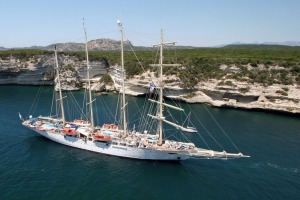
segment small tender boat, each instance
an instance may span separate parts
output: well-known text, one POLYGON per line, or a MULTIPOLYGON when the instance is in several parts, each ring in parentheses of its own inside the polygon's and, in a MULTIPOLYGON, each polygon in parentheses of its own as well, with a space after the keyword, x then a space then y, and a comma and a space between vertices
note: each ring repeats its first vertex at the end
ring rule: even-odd
POLYGON ((197 131, 197 129, 193 127, 188 126, 186 127, 181 127, 180 129, 185 132, 187 132, 196 133, 197 131))

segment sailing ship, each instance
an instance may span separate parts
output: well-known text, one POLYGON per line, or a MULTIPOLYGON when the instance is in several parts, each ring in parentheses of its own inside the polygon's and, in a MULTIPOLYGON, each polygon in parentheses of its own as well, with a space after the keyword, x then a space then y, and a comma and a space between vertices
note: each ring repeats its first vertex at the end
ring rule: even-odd
POLYGON ((124 65, 123 42, 123 29, 122 22, 118 19, 118 25, 121 35, 121 56, 122 78, 123 80, 120 92, 122 96, 122 116, 121 114, 122 121, 121 125, 111 124, 105 124, 100 127, 94 125, 93 106, 93 101, 91 93, 91 86, 89 74, 89 65, 87 41, 86 30, 84 26, 86 46, 86 57, 89 99, 88 103, 90 116, 88 121, 76 120, 72 122, 66 122, 64 113, 63 98, 60 83, 58 62, 56 49, 55 55, 58 85, 59 85, 59 97, 61 112, 61 118, 40 116, 36 118, 31 118, 24 120, 22 124, 26 127, 55 142, 72 147, 108 155, 134 159, 151 160, 178 161, 182 161, 191 158, 213 158, 220 159, 250 157, 239 153, 228 153, 224 151, 215 151, 210 149, 198 148, 193 142, 185 142, 163 139, 163 122, 180 129, 185 128, 167 120, 164 114, 164 107, 166 107, 182 111, 182 109, 164 102, 163 97, 163 66, 179 66, 172 64, 163 64, 163 46, 171 43, 164 42, 163 37, 163 33, 161 30, 161 39, 159 44, 157 45, 160 49, 160 57, 159 64, 151 65, 159 68, 159 100, 148 99, 152 103, 157 104, 158 110, 156 114, 148 114, 149 117, 157 121, 158 126, 155 132, 149 133, 145 131, 142 133, 134 130, 130 131, 127 126, 126 109, 127 105, 125 93, 125 74, 124 65))

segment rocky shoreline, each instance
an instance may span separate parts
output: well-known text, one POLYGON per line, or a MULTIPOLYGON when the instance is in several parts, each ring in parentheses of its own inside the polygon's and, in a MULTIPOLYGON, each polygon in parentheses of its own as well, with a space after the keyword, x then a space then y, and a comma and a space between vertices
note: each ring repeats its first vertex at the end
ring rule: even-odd
MULTIPOLYGON (((300 114, 300 87, 297 85, 288 85, 274 84, 270 86, 264 86, 258 83, 250 84, 246 82, 226 79, 226 81, 230 81, 230 85, 219 84, 224 80, 211 79, 204 82, 199 82, 193 89, 185 88, 179 78, 173 75, 163 77, 166 81, 165 86, 166 91, 165 96, 171 99, 175 99, 189 103, 203 103, 218 107, 227 107, 251 110, 262 110, 270 112, 281 112, 295 114, 300 114)), ((53 85, 55 81, 54 78, 54 60, 52 55, 39 55, 25 61, 12 57, 8 60, 0 60, 0 84, 31 85, 53 85)), ((59 55, 59 65, 61 68, 62 86, 64 90, 76 90, 85 87, 86 78, 85 63, 77 58, 69 56, 59 55)), ((118 83, 120 76, 117 66, 109 67, 100 62, 94 61, 90 63, 92 70, 92 85, 93 91, 101 92, 102 91, 120 91, 118 83), (109 74, 114 82, 107 84, 98 82, 104 74, 109 74)), ((149 91, 149 83, 153 82, 158 85, 154 72, 147 71, 140 75, 132 77, 126 81, 126 94, 135 96, 146 95, 149 91)))
MULTIPOLYGON (((239 82, 231 79, 233 86, 219 86, 220 80, 216 80, 214 79, 198 83, 192 91, 178 85, 181 85, 178 79, 169 76, 164 78, 174 80, 174 82, 170 84, 165 84, 166 88, 174 91, 167 93, 166 98, 174 99, 190 103, 204 103, 216 107, 226 107, 250 110, 261 110, 273 112, 281 112, 295 114, 300 114, 300 87, 296 85, 285 85, 275 84, 271 86, 263 86, 259 84, 253 84, 251 85, 245 82, 239 82), (247 87, 247 91, 241 92, 241 89, 247 87), (172 92, 176 94, 175 96, 172 92)), ((130 82, 133 86, 135 84, 145 88, 150 86, 147 84, 142 85, 140 80, 142 79, 144 83, 146 83, 154 80, 154 78, 151 74, 151 71, 131 79, 130 82)))

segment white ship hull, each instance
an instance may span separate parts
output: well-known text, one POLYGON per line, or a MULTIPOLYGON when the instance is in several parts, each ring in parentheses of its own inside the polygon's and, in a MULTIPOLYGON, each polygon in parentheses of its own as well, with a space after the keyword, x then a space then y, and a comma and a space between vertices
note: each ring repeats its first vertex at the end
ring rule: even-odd
POLYGON ((57 133, 53 133, 45 131, 41 131, 34 128, 28 127, 28 128, 53 141, 61 144, 77 148, 95 152, 103 154, 121 157, 135 159, 150 160, 173 161, 179 161, 188 159, 192 155, 187 151, 162 150, 156 149, 152 149, 126 146, 110 144, 109 143, 85 140, 69 136, 64 135, 57 133))

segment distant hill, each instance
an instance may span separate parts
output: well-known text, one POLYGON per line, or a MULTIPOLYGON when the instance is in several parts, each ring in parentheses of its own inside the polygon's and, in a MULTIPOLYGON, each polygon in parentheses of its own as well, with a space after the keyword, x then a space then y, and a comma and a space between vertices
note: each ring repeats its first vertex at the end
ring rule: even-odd
POLYGON ((287 41, 283 42, 266 42, 260 43, 256 42, 250 43, 236 42, 229 44, 223 44, 215 46, 213 47, 220 48, 229 46, 242 45, 266 45, 271 46, 269 45, 273 46, 272 45, 276 46, 280 45, 281 46, 300 46, 300 42, 294 41, 287 41))
MULTIPOLYGON (((274 49, 291 48, 295 47, 297 50, 298 46, 300 49, 300 42, 290 41, 284 42, 273 42, 255 43, 249 44, 240 42, 236 42, 231 44, 226 44, 220 45, 213 47, 208 48, 229 48, 242 49, 246 48, 251 49, 251 48, 266 49, 274 49)), ((72 52, 73 51, 85 51, 85 43, 66 42, 68 43, 59 43, 53 44, 46 46, 36 46, 16 48, 10 48, 0 47, 0 50, 19 49, 26 49, 49 50, 53 50, 56 44, 58 51, 72 52)), ((120 41, 115 40, 106 38, 99 39, 88 41, 88 47, 89 51, 115 51, 120 50, 120 41)), ((138 46, 134 46, 130 41, 124 41, 124 50, 131 50, 132 47, 135 50, 153 50, 153 47, 138 46)), ((175 46, 164 47, 170 49, 194 49, 200 47, 186 46, 179 46, 175 45, 175 46)))
MULTIPOLYGON (((91 51, 111 51, 118 50, 120 47, 120 41, 109 39, 103 38, 105 39, 100 39, 92 40, 88 42, 88 49, 91 51)), ((85 51, 85 43, 79 43, 70 42, 66 43, 62 43, 52 44, 44 47, 42 46, 33 46, 27 48, 29 49, 50 50, 53 50, 55 45, 56 45, 58 51, 85 51)), ((131 44, 130 41, 124 41, 124 49, 129 49, 131 44)))
MULTIPOLYGON (((120 41, 115 40, 106 38, 102 38, 104 39, 98 39, 89 41, 88 43, 88 47, 89 51, 113 51, 120 50, 120 41)), ((56 45, 58 51, 66 51, 64 52, 71 51, 85 51, 85 43, 66 42, 68 43, 59 43, 53 44, 46 46, 35 46, 19 48, 12 48, 15 49, 28 49, 47 50, 53 50, 55 45, 56 45)), ((150 47, 140 46, 135 46, 129 41, 124 41, 124 50, 129 50, 132 48, 136 50, 150 50, 154 48, 150 47)), ((187 46, 178 46, 174 47, 165 47, 167 48, 186 49, 190 49, 195 48, 197 47, 187 46)), ((0 50, 8 50, 11 48, 8 48, 0 47, 0 50)))
POLYGON ((277 45, 292 46, 300 46, 300 42, 292 41, 287 41, 283 42, 265 42, 261 44, 277 45))
POLYGON ((300 46, 296 46, 280 45, 263 44, 230 44, 232 45, 227 45, 220 48, 242 49, 274 49, 272 50, 279 49, 295 49, 300 50, 300 46))
MULTIPOLYGON (((104 38, 102 39, 98 39, 89 41, 88 43, 88 47, 89 51, 113 51, 120 50, 120 41, 104 38)), ((28 47, 28 49, 51 50, 53 50, 55 45, 57 46, 58 51, 85 51, 85 43, 78 43, 70 42, 68 43, 62 43, 52 44, 45 47, 37 46, 28 47)), ((131 42, 127 40, 128 41, 124 41, 124 50, 131 50, 129 49, 133 48, 136 50, 149 50, 153 48, 151 47, 138 46, 134 46, 131 42)), ((176 46, 176 49, 186 49, 194 48, 196 47, 184 46, 176 46)), ((173 47, 169 47, 167 48, 171 48, 173 47)))

